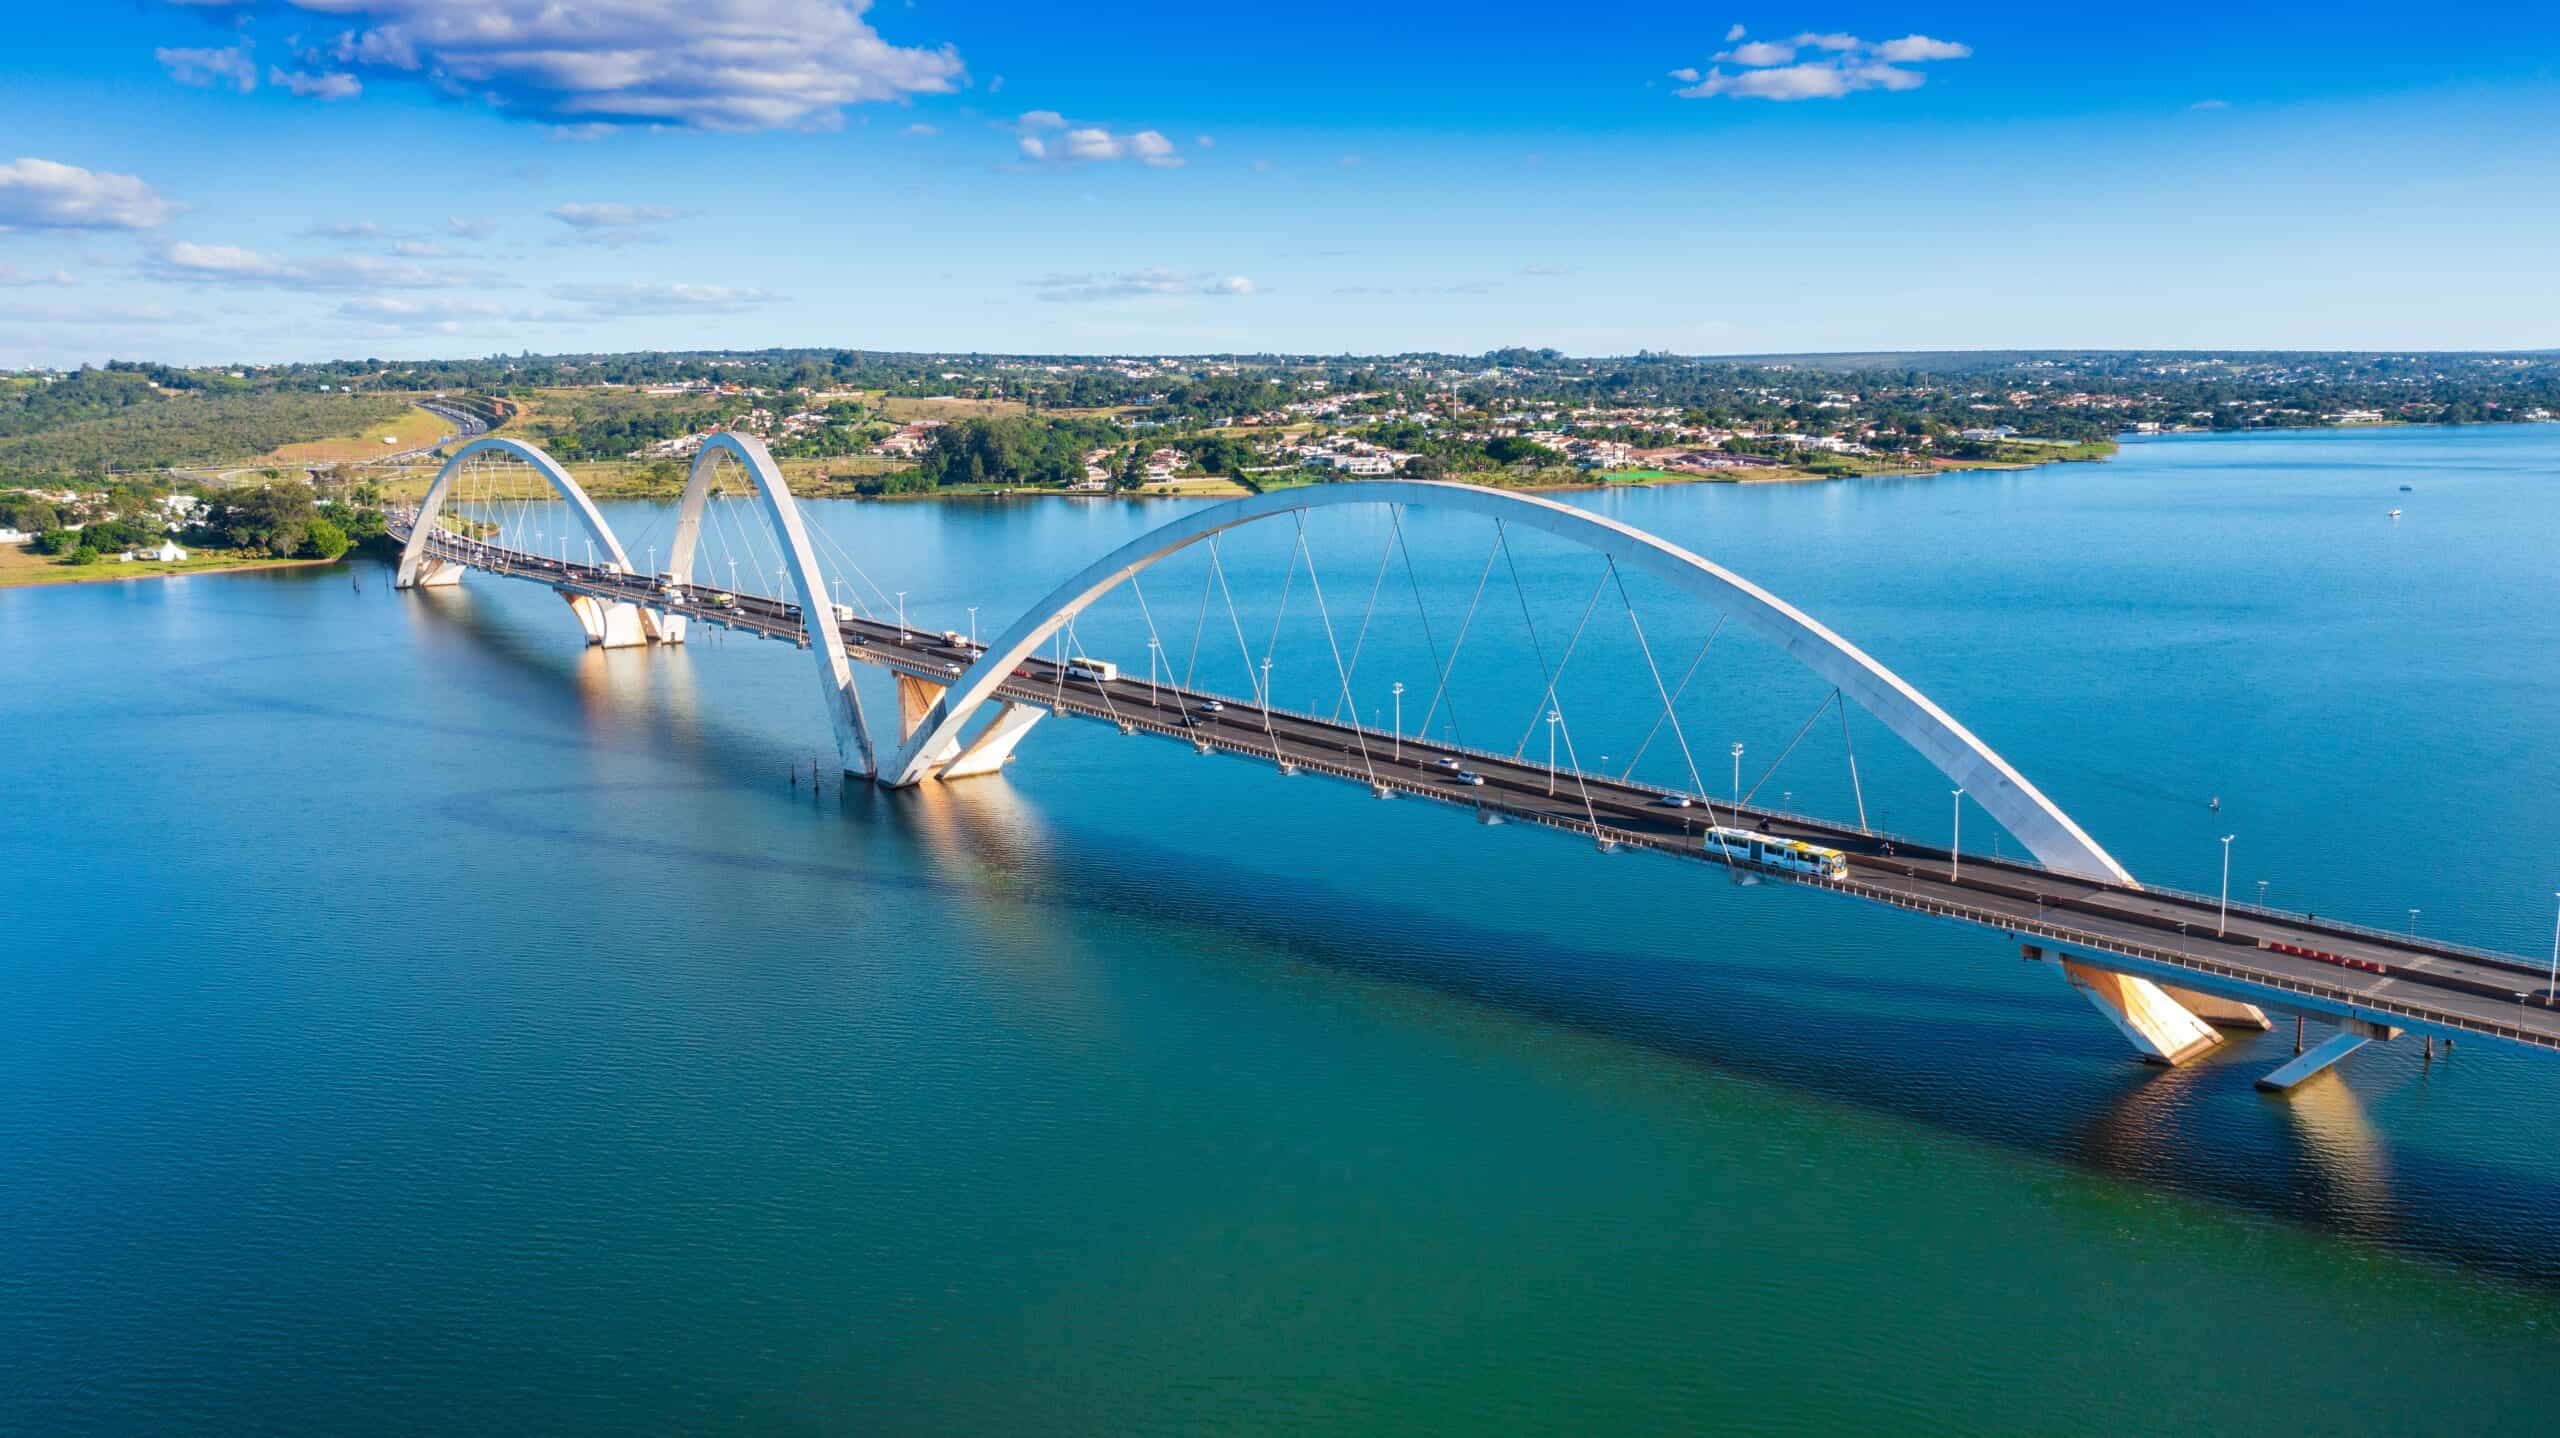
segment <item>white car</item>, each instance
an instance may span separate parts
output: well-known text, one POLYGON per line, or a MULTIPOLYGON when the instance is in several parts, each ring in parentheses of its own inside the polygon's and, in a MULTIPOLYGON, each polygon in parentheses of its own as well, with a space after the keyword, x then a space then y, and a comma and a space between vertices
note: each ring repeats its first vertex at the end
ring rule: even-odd
POLYGON ((1429 767, 1455 774, 1463 772, 1464 767, 1460 760, 1452 756, 1443 756, 1429 761, 1429 767))
POLYGON ((1223 712, 1224 706, 1221 701, 1213 699, 1204 701, 1196 706, 1195 712, 1208 715, 1215 715, 1223 712))
POLYGON ((1654 806, 1685 809, 1692 807, 1692 801, 1687 795, 1665 793, 1650 801, 1654 806))
POLYGON ((1482 786, 1485 782, 1484 776, 1478 773, 1460 768, 1453 771, 1450 777, 1458 784, 1469 786, 1482 786))

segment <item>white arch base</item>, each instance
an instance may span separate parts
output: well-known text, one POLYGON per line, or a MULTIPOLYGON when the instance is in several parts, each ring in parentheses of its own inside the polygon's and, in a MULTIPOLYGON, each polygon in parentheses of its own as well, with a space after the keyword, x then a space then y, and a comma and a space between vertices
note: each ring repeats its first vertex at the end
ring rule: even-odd
MULTIPOLYGON (((932 777, 945 780, 994 774, 1015 757, 1015 750, 1031 729, 1051 712, 1044 707, 1005 701, 996 717, 965 743, 955 738, 929 757, 926 764, 932 777)), ((947 693, 947 686, 901 673, 895 679, 900 700, 901 742, 912 741, 916 731, 947 693)))
POLYGON ((609 648, 644 647, 653 640, 648 614, 638 606, 627 602, 605 602, 588 595, 560 589, 560 594, 578 618, 589 646, 609 648))
POLYGON ((467 570, 466 566, 428 557, 422 564, 413 579, 395 587, 420 588, 451 587, 458 586, 467 570))
POLYGON ((2220 1044, 2222 1036, 2201 1018, 2168 996, 2163 988, 2149 980, 2058 958, 2053 960, 2069 983, 2120 1030, 2144 1061, 2164 1066, 2175 1066, 2220 1044))

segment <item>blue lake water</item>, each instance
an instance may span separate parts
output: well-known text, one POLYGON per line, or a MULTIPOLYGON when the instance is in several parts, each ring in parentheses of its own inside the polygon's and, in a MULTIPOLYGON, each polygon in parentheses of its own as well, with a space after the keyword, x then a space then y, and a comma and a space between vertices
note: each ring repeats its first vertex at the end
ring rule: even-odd
MULTIPOLYGON (((1044 723, 1003 777, 895 794, 807 778, 829 741, 805 654, 709 634, 678 650, 591 652, 547 591, 475 577, 457 591, 399 595, 371 565, 0 593, 0 1390, 2 1432, 1510 1432, 2136 1429, 2546 1427, 2560 1352, 2560 1064, 2468 1045, 2449 1058, 2378 1044, 2287 1100, 2251 1088, 2291 1047, 2290 1024, 2171 1072, 2141 1067, 2087 1003, 1991 936, 1715 873, 1063 721, 1044 723)), ((2511 949, 2549 952, 2560 865, 2560 426, 2256 435, 2133 442, 2108 465, 1801 486, 1688 486, 1571 497, 1728 564, 1857 641, 1978 731, 2145 880, 2210 892, 2232 833, 2234 894, 2511 949)), ((1316 515, 1305 532, 1268 524, 1221 544, 1234 614, 1196 551, 1079 621, 1080 646, 1242 694, 1268 652, 1279 703, 1407 720, 1465 628, 1431 734, 1542 754, 1545 657, 1573 654, 1555 695, 1575 758, 1718 794, 1740 787, 1943 841, 1947 786, 1860 715, 1849 766, 1822 688, 1747 634, 1719 633, 1664 727, 1646 658, 1677 685, 1715 617, 1554 544, 1423 511, 1316 515)), ((990 635, 1085 561, 1181 511, 1179 501, 809 505, 850 602, 990 635)), ((770 568, 746 505, 721 505, 705 570, 770 568)), ((608 505, 635 560, 667 543, 663 506, 608 505)), ((528 542, 557 543, 558 506, 491 510, 528 542)))

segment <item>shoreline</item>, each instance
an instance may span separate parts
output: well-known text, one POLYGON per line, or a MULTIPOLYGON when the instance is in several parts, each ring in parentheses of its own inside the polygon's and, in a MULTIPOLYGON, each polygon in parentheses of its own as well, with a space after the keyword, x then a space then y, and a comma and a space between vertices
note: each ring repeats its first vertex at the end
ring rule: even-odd
POLYGON ((112 571, 99 564, 72 569, 47 560, 30 567, 0 566, 0 590, 143 581, 192 576, 328 566, 342 562, 348 555, 335 559, 239 559, 199 565, 191 563, 176 565, 117 564, 112 571))

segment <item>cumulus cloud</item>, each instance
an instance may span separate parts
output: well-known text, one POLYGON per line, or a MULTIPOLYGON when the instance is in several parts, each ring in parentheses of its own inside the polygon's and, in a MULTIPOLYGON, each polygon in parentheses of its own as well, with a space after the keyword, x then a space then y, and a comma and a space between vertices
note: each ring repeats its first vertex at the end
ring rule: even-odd
POLYGON ((257 69, 252 56, 252 44, 245 42, 228 48, 196 48, 162 47, 154 50, 154 58, 174 80, 181 84, 199 88, 230 87, 243 94, 253 92, 257 85, 257 69))
POLYGON ((1254 281, 1243 276, 1149 268, 1119 273, 1054 273, 1026 283, 1041 301, 1071 303, 1136 298, 1157 298, 1201 295, 1227 297, 1249 296, 1260 292, 1254 281))
POLYGON ((712 285, 627 282, 559 285, 550 290, 552 297, 584 306, 591 318, 689 314, 736 313, 782 301, 789 297, 759 289, 712 285))
POLYGON ((136 230, 154 228, 167 222, 180 208, 134 176, 92 171, 59 162, 23 157, 0 167, 0 232, 22 229, 136 230))
POLYGON ((329 70, 301 77, 320 99, 354 94, 359 75, 414 79, 452 97, 485 103, 508 115, 548 124, 583 127, 667 126, 728 132, 839 125, 845 106, 956 90, 966 70, 953 48, 893 45, 868 22, 869 0, 419 0, 282 0, 283 6, 312 14, 292 17, 308 60, 326 59, 329 70), (344 27, 315 35, 308 28, 315 17, 344 27))
POLYGON ((154 277, 172 281, 233 287, 318 291, 409 290, 448 288, 495 283, 494 277, 478 271, 428 266, 408 261, 365 256, 304 258, 276 256, 240 247, 178 241, 166 245, 153 256, 146 268, 154 277))
POLYGON ((1682 67, 1670 73, 1685 86, 1674 93, 1689 100, 1716 97, 1781 101, 1838 98, 1864 90, 1907 91, 1926 84, 1926 75, 1911 65, 1968 58, 1973 52, 1969 46, 1916 33, 1878 43, 1840 32, 1805 32, 1785 41, 1754 41, 1736 44, 1743 32, 1739 25, 1727 34, 1728 48, 1714 55, 1715 68, 1682 67))
POLYGON ((361 82, 351 73, 289 71, 279 67, 270 67, 269 83, 284 88, 299 97, 331 101, 353 98, 362 93, 361 82))
POLYGON ((1969 58, 1973 53, 1969 45, 1939 40, 1926 36, 1914 34, 1884 42, 1876 48, 1880 59, 1890 62, 1921 62, 1969 58))
POLYGON ((1735 47, 1716 58, 1745 66, 1756 67, 1787 64, 1795 58, 1796 46, 1779 42, 1752 41, 1735 47))
POLYGON ((31 287, 38 286, 69 287, 76 283, 75 279, 66 271, 57 268, 43 275, 21 270, 10 264, 0 263, 0 287, 31 287))
POLYGON ((1172 140, 1158 130, 1149 129, 1126 133, 1095 125, 1072 125, 1056 111, 1036 110, 1022 114, 1015 123, 1018 157, 1028 163, 1069 165, 1134 159, 1148 167, 1165 169, 1180 168, 1186 163, 1172 140))
POLYGON ((493 219, 457 216, 448 218, 446 222, 448 232, 459 238, 474 240, 484 238, 495 232, 497 225, 493 219))

